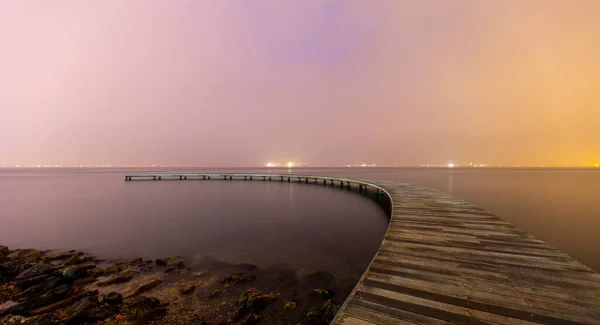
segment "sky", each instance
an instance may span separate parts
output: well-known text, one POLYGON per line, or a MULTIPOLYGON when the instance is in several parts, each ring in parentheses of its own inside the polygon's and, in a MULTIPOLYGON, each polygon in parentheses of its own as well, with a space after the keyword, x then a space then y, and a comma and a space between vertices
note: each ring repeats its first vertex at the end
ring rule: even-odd
POLYGON ((457 163, 587 165, 600 162, 600 0, 528 0, 482 1, 322 0, 285 1, 275 0, 184 0, 20 1, 0 0, 0 164, 179 164, 203 166, 238 166, 291 161, 313 165, 375 163, 379 165, 408 165, 457 163))

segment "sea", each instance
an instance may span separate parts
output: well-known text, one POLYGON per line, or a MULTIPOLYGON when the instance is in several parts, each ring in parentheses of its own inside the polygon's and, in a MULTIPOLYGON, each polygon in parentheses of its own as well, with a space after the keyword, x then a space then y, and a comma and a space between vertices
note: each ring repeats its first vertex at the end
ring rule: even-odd
POLYGON ((371 260, 380 244, 388 224, 388 205, 384 198, 335 187, 294 182, 226 180, 124 181, 125 173, 151 173, 174 172, 197 173, 265 173, 339 176, 372 180, 390 180, 416 184, 437 189, 463 199, 514 224, 567 253, 595 270, 600 270, 600 169, 504 168, 264 168, 161 168, 139 169, 111 168, 26 168, 10 169, 0 169, 0 244, 12 248, 30 248, 61 251, 74 249, 108 259, 127 259, 139 256, 149 259, 170 256, 185 256, 187 261, 217 260, 226 263, 247 263, 265 268, 282 265, 301 274, 324 271, 348 282, 343 290, 349 291, 371 260))

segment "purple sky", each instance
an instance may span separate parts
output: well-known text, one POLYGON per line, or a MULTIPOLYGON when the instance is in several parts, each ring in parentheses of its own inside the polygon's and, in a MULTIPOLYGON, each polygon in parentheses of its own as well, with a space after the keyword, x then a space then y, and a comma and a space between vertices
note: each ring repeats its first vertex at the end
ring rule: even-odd
POLYGON ((376 163, 381 165, 438 163, 577 164, 600 164, 600 0, 413 1, 386 0, 293 1, 183 1, 173 0, 31 1, 0 1, 0 164, 119 164, 140 163, 210 165, 259 165, 271 161, 317 164, 376 163))

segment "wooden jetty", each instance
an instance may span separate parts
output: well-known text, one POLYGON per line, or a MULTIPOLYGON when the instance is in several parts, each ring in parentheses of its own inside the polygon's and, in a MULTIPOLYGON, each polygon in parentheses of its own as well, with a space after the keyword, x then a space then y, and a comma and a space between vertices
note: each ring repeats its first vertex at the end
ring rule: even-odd
POLYGON ((335 177, 280 174, 127 174, 124 179, 176 179, 271 180, 338 185, 342 188, 354 187, 362 191, 373 190, 390 198, 391 210, 389 228, 376 255, 332 323, 349 325, 402 324, 600 324, 600 275, 566 254, 509 223, 475 206, 436 190, 399 182, 359 180, 335 177))

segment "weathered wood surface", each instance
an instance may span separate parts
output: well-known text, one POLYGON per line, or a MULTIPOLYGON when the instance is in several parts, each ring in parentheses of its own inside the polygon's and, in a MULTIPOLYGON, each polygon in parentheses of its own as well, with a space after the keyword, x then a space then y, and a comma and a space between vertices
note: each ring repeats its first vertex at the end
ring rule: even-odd
POLYGON ((436 190, 398 182, 357 180, 336 177, 276 174, 130 174, 125 179, 150 178, 177 179, 207 177, 230 179, 261 179, 335 182, 348 185, 353 184, 376 189, 389 196, 392 207, 389 228, 375 257, 332 323, 348 325, 401 324, 600 324, 600 275, 566 254, 509 223, 470 204, 436 190))
POLYGON ((564 253, 505 221, 459 199, 453 198, 439 191, 413 185, 381 181, 371 181, 384 189, 391 198, 393 207, 389 228, 378 252, 351 295, 342 307, 333 324, 549 324, 600 324, 600 275, 564 253))

